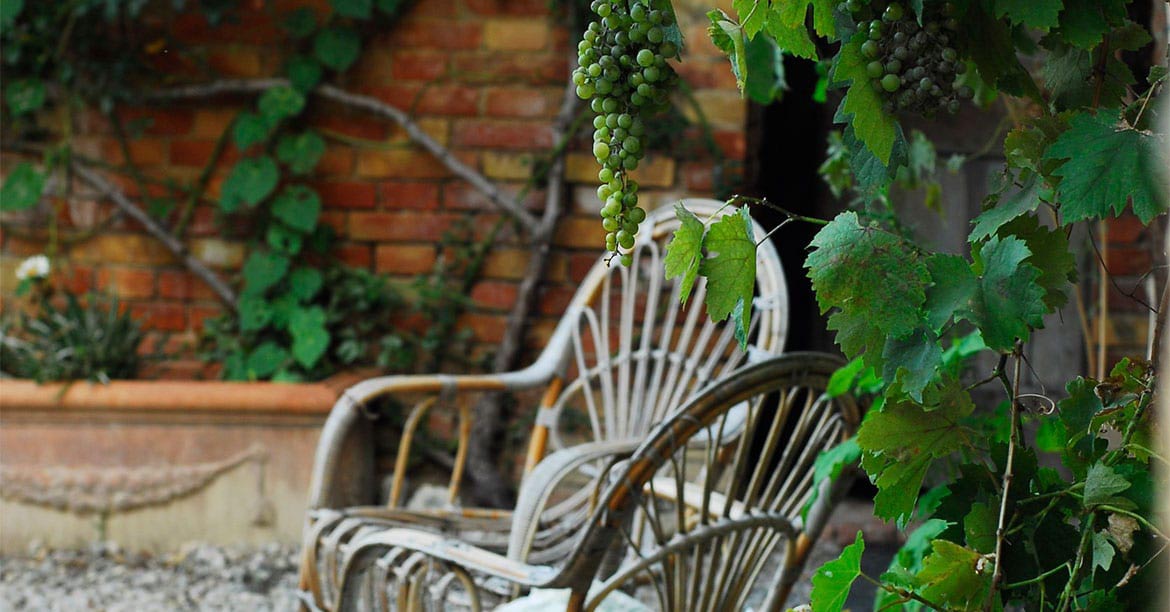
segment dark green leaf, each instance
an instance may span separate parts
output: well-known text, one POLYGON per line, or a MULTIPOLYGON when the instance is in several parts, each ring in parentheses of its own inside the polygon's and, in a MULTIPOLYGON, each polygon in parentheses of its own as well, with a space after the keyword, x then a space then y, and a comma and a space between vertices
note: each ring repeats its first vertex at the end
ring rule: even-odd
POLYGON ((273 200, 272 212, 275 217, 289 226, 304 233, 312 232, 316 227, 320 216, 321 202, 317 193, 309 187, 302 185, 289 185, 273 200))
POLYGON ((780 47, 771 39, 765 36, 757 36, 745 44, 745 58, 747 70, 744 92, 751 100, 759 104, 768 104, 781 98, 784 91, 787 87, 784 68, 784 56, 780 47))
MULTIPOLYGON (((908 147, 900 127, 896 128, 895 139, 889 163, 883 163, 862 141, 857 138, 851 125, 846 125, 842 134, 842 144, 848 149, 850 169, 857 181, 857 190, 863 197, 871 199, 877 196, 897 176, 898 170, 908 162, 908 147)), ((839 108, 835 121, 842 122, 849 121, 839 108)))
POLYGON ((274 125, 264 117, 251 112, 242 112, 233 123, 232 134, 236 147, 242 150, 264 141, 268 136, 274 125))
POLYGON ((860 562, 864 547, 862 532, 858 531, 854 543, 845 547, 837 559, 827 562, 817 570, 812 579, 813 588, 810 594, 811 607, 819 612, 838 612, 842 610, 852 585, 861 572, 860 562))
POLYGON ((221 189, 220 206, 226 212, 232 212, 238 209, 241 203, 254 206, 269 196, 275 188, 279 179, 279 173, 276 162, 269 156, 242 159, 234 166, 225 180, 221 189))
POLYGON ((1000 17, 1006 16, 1011 23, 1020 24, 1039 29, 1046 29, 1057 26, 1059 13, 1063 7, 1063 0, 995 0, 995 16, 1000 17))
POLYGON ((6 32, 12 25, 23 9, 24 4, 24 0, 5 0, 0 3, 0 32, 6 32))
POLYGON ((743 301, 743 311, 750 314, 755 285, 756 267, 756 247, 753 237, 752 223, 749 211, 746 207, 724 216, 709 228, 704 243, 711 256, 700 261, 699 273, 708 278, 706 303, 708 315, 715 321, 722 321, 731 314, 739 300, 743 301))
POLYGON ((349 28, 341 27, 332 27, 319 31, 314 40, 314 55, 321 63, 337 72, 342 72, 349 68, 358 58, 361 48, 361 40, 357 32, 349 28))
POLYGON ((1105 33, 1109 31, 1112 23, 1118 23, 1125 18, 1127 0, 1064 0, 1065 8, 1060 15, 1059 35, 1068 43, 1084 49, 1091 49, 1102 41, 1105 33))
POLYGON ((1132 202, 1133 211, 1144 224, 1167 209, 1160 187, 1165 187, 1164 168, 1159 167, 1157 138, 1131 129, 1119 128, 1114 114, 1103 111, 1095 115, 1083 112, 1071 118, 1069 129, 1050 145, 1045 155, 1048 159, 1068 159, 1053 174, 1062 177, 1059 188, 1061 219, 1066 223, 1121 214, 1128 202, 1132 202))
POLYGON ((1094 569, 1098 567, 1107 572, 1112 565, 1115 553, 1114 548, 1105 532, 1095 532, 1092 537, 1092 565, 1094 569))
POLYGON ((763 29, 769 9, 767 0, 732 0, 732 7, 739 19, 739 23, 745 35, 749 40, 754 38, 758 32, 763 29))
POLYGON ((293 355, 297 362, 306 368, 312 368, 324 354, 330 341, 330 335, 325 328, 326 315, 322 308, 314 306, 310 308, 294 310, 289 323, 289 330, 294 340, 292 350, 293 355))
POLYGON ((16 116, 37 111, 43 107, 45 100, 45 91, 43 82, 38 79, 22 79, 6 83, 5 99, 11 112, 16 116))
POLYGON ((247 295, 240 298, 237 306, 240 326, 241 331, 254 331, 262 329, 267 326, 272 317, 272 311, 267 301, 261 297, 253 295, 247 295))
POLYGON ((974 226, 967 240, 973 243, 988 237, 996 233, 1000 226, 1024 214, 1035 210, 1040 204, 1040 195, 1044 189, 1044 182, 1033 174, 1025 183, 1021 189, 1008 196, 999 198, 995 202, 992 208, 986 210, 973 220, 974 226))
POLYGON ((288 358, 288 351, 271 341, 267 341, 255 349, 247 358, 246 367, 250 378, 259 379, 268 377, 281 367, 288 358))
POLYGON ((834 372, 830 378, 826 388, 826 392, 829 397, 837 397, 849 392, 853 387, 854 382, 865 367, 864 363, 860 358, 856 358, 834 372))
POLYGON ((896 383, 901 392, 905 393, 914 400, 921 402, 923 391, 937 373, 942 361, 942 350, 937 336, 932 330, 918 329, 901 338, 889 337, 886 342, 882 356, 884 363, 881 377, 891 383, 896 383))
POLYGON ((306 302, 312 299, 322 287, 323 283, 323 278, 320 272, 316 268, 303 267, 293 270, 289 277, 289 293, 298 300, 302 302, 306 302))
POLYGON ((664 261, 666 278, 671 279, 681 275, 680 288, 680 300, 685 303, 691 292, 699 271, 699 265, 703 255, 702 250, 705 228, 702 222, 680 203, 675 206, 676 215, 680 222, 679 228, 675 231, 671 241, 666 248, 666 256, 664 261))
POLYGON ((246 261, 242 271, 245 283, 244 288, 244 295, 259 296, 282 279, 285 275, 289 266, 289 261, 286 256, 267 251, 254 251, 246 261))
POLYGON ((289 13, 283 23, 284 29, 294 38, 304 38, 312 34, 317 29, 317 21, 313 10, 307 7, 301 7, 289 13))
POLYGON ((299 253, 302 247, 304 238, 303 234, 294 230, 280 223, 271 223, 266 232, 266 243, 275 251, 283 253, 291 256, 299 253))
POLYGON ((0 190, 0 211, 16 211, 29 209, 39 202, 44 191, 45 177, 34 165, 28 162, 21 162, 11 169, 0 190))
POLYGON ((987 603, 991 584, 994 561, 985 559, 977 552, 942 539, 932 542, 933 553, 924 559, 922 568, 917 577, 922 589, 921 593, 927 600, 951 605, 962 610, 980 610, 987 603))
POLYGON ((966 260, 960 256, 947 254, 936 254, 927 258, 926 264, 929 271, 932 284, 926 293, 927 325, 936 332, 940 331, 953 316, 960 318, 970 307, 971 301, 978 291, 977 279, 966 260))
POLYGON ((1040 271, 1037 282, 1045 291, 1044 301, 1049 312, 1054 311, 1065 305, 1068 300, 1068 292, 1076 278, 1076 261, 1069 248, 1067 234, 1060 229, 1051 229, 1040 224, 1036 216, 1028 215, 1016 219, 999 229, 1000 235, 1005 237, 1011 235, 1023 240, 1031 254, 1025 261, 1040 271))
POLYGON ((1019 96, 1028 96, 1040 101, 1041 95, 1031 77, 1018 60, 1010 28, 1007 23, 995 17, 990 11, 987 2, 969 2, 965 13, 960 15, 959 22, 964 25, 957 32, 960 54, 973 60, 981 77, 988 83, 1006 92, 1019 96))
POLYGON ((307 92, 319 83, 323 75, 323 69, 321 63, 311 56, 303 55, 296 55, 290 59, 286 69, 291 86, 301 92, 307 92))
POLYGON ((856 463, 862 454, 855 438, 850 438, 829 450, 823 451, 818 455, 814 462, 813 480, 810 497, 802 509, 802 516, 807 517, 807 513, 816 501, 825 482, 835 480, 846 466, 856 463))
MULTIPOLYGON (((779 4, 779 9, 783 22, 791 28, 804 28, 809 5, 812 5, 813 15, 813 26, 818 35, 828 37, 833 37, 836 30, 836 24, 833 10, 836 4, 831 0, 790 0, 779 4)), ((775 3, 773 10, 777 10, 775 3)))
POLYGON ((1089 429, 1092 419, 1103 407, 1100 399, 1094 391, 1096 385, 1091 381, 1078 376, 1068 383, 1066 389, 1069 396, 1058 403, 1060 419, 1066 426, 1071 440, 1075 440, 1090 433, 1089 429))
POLYGON ((791 26, 784 22, 781 12, 774 6, 767 13, 765 27, 767 33, 783 51, 797 57, 813 60, 817 59, 816 48, 809 37, 808 32, 803 22, 796 26, 791 26))
POLYGON ((967 546, 979 552, 987 554, 994 552, 996 540, 995 536, 998 517, 998 508, 981 502, 972 505, 969 513, 965 516, 963 525, 967 546))
POLYGON ((307 131, 297 135, 285 135, 278 141, 276 153, 279 160, 286 165, 294 174, 307 174, 314 168, 324 153, 326 146, 323 138, 313 131, 307 131))
POLYGON ((372 0, 330 0, 330 3, 338 15, 358 19, 367 19, 371 16, 372 8, 372 0))
POLYGON ((1083 502, 1085 506, 1089 507, 1110 501, 1114 495, 1128 489, 1132 484, 1112 468, 1102 463, 1095 463, 1089 470, 1085 479, 1083 494, 1083 502))
POLYGON ((1027 340, 1031 329, 1041 327, 1046 309, 1044 304, 1045 290, 1036 282, 1041 273, 1033 266, 1024 262, 1031 254, 1023 241, 1013 237, 1002 239, 994 237, 980 249, 977 264, 980 273, 979 290, 973 301, 969 318, 980 330, 988 347, 1000 351, 1011 351, 1017 338, 1027 340))
POLYGON ((258 108, 269 124, 274 125, 284 119, 297 115, 303 110, 305 103, 304 95, 292 87, 286 86, 270 88, 262 94, 258 102, 258 108))
POLYGON ((404 3, 403 0, 375 0, 377 6, 380 11, 388 15, 395 15, 400 10, 404 3))

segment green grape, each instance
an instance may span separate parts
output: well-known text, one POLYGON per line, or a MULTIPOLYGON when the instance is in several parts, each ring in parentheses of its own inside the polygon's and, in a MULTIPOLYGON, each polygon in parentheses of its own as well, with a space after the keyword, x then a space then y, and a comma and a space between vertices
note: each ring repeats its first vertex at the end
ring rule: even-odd
POLYGON ((894 92, 900 87, 901 83, 899 78, 895 75, 888 74, 882 78, 880 82, 883 89, 888 92, 894 92))
POLYGON ((875 60, 868 63, 866 67, 867 74, 872 78, 878 78, 882 76, 885 71, 885 69, 880 61, 875 60))
POLYGON ((633 261, 632 255, 628 254, 622 254, 620 257, 621 266, 629 267, 632 265, 633 261))
POLYGON ((646 211, 639 207, 635 207, 627 212, 627 216, 630 220, 636 224, 639 224, 646 219, 646 211))

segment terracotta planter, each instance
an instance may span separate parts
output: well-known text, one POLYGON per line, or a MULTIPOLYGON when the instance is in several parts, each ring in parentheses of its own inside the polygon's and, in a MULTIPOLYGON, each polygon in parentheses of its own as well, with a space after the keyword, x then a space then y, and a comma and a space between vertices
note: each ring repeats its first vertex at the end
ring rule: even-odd
POLYGON ((313 453, 321 425, 350 376, 313 384, 245 383, 190 381, 115 381, 106 386, 83 383, 38 385, 30 381, 0 380, 0 552, 24 551, 33 540, 53 546, 76 546, 104 538, 135 549, 166 550, 194 540, 227 543, 274 541, 294 542, 299 539, 313 453))

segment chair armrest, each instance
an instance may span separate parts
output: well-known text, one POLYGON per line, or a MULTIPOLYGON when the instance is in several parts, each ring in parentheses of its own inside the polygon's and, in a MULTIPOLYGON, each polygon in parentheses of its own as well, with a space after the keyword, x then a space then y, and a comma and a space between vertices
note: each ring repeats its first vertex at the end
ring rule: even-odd
MULTIPOLYGON (((440 395, 469 391, 496 391, 519 390, 535 387, 549 381, 556 371, 552 360, 542 359, 528 368, 513 372, 483 375, 417 375, 376 377, 359 382, 344 391, 335 403, 323 427, 315 455, 308 500, 309 509, 316 509, 331 506, 330 494, 335 488, 334 479, 343 463, 361 463, 362 459, 349 456, 359 452, 355 447, 356 426, 363 418, 362 406, 373 399, 398 393, 429 393, 440 395)), ((347 470, 346 478, 353 478, 352 470, 347 470)))
POLYGON ((641 439, 589 442, 553 452, 542 460, 525 478, 513 514, 513 521, 507 556, 511 559, 520 560, 527 558, 551 494, 564 478, 586 464, 603 459, 620 459, 630 456, 641 443, 641 439))

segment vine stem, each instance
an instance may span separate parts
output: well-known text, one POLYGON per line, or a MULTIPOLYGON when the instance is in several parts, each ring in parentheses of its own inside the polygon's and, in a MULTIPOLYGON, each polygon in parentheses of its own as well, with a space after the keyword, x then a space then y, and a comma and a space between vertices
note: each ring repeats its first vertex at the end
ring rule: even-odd
MULTIPOLYGON (((525 209, 522 202, 511 197, 481 174, 455 157, 451 151, 427 134, 410 116, 407 112, 372 97, 354 93, 330 84, 323 84, 312 90, 311 94, 347 107, 357 109, 395 122, 406 132, 410 139, 427 151, 456 176, 466 181, 483 194, 496 206, 511 216, 532 236, 540 231, 540 221, 525 209)), ((257 94, 279 87, 289 86, 289 80, 281 78, 261 78, 257 79, 224 79, 202 84, 173 87, 147 94, 144 99, 151 102, 159 102, 210 98, 224 95, 257 94)))
POLYGON ((1008 452, 1002 482, 1001 500, 996 530, 995 563, 991 587, 989 594, 989 607, 993 601, 1003 577, 1002 568, 1002 553, 1006 523, 1008 499, 1013 477, 1013 466, 1015 450, 1018 443, 1019 434, 1018 430, 1019 410, 1018 390, 1020 385, 1021 367, 1021 359, 1019 354, 1022 350, 1022 346, 1017 343, 1014 367, 1013 380, 1010 391, 1010 427, 1008 452))
POLYGON ((913 600, 934 609, 946 612, 950 609, 945 606, 929 600, 915 592, 907 589, 903 589, 884 583, 869 576, 863 572, 859 572, 858 576, 880 589, 908 600, 913 600))
POLYGON ((824 226, 829 224, 828 220, 796 214, 770 201, 766 198, 759 198, 741 195, 733 195, 726 203, 737 205, 741 203, 760 205, 785 215, 787 221, 799 221, 811 223, 817 225, 824 226))
POLYGON ((193 256, 182 242, 129 199, 123 192, 100 175, 74 160, 71 164, 72 172, 83 181, 100 192, 103 196, 111 201, 119 208, 140 224, 178 258, 182 260, 185 266, 208 285, 225 305, 235 311, 237 304, 237 296, 221 278, 201 261, 193 256))

